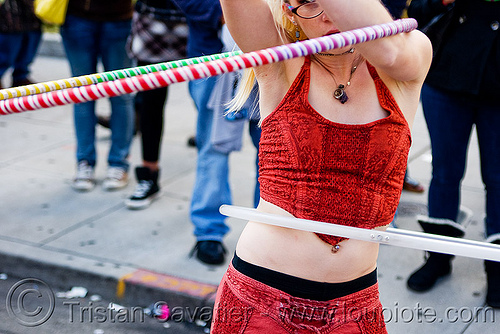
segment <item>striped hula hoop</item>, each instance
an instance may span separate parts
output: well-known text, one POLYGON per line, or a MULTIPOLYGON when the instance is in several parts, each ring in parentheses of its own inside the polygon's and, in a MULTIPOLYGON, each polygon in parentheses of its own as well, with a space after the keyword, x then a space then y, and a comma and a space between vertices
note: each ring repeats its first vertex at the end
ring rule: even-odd
POLYGON ((353 45, 414 30, 417 26, 417 22, 413 19, 402 19, 391 22, 352 30, 336 34, 284 45, 207 62, 153 73, 143 74, 128 78, 121 79, 34 95, 19 97, 0 101, 0 115, 4 115, 70 104, 90 101, 164 87, 174 83, 196 80, 252 67, 260 66, 329 50, 353 45))

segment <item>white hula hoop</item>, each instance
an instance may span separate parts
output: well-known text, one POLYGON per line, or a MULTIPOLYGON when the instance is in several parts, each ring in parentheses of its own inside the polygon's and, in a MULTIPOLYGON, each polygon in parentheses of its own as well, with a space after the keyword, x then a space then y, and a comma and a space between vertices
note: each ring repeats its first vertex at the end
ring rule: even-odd
POLYGON ((261 212, 254 209, 236 206, 222 205, 219 211, 224 215, 231 217, 263 223, 283 227, 324 234, 389 245, 420 250, 424 250, 473 258, 489 260, 500 262, 500 245, 464 239, 449 237, 426 233, 390 228, 385 231, 373 230, 340 225, 267 213, 261 212))

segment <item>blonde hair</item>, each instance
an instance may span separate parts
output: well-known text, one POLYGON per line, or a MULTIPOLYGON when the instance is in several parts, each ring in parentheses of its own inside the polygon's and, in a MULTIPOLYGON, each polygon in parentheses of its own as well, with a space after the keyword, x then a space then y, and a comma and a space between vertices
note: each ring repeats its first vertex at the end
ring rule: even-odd
MULTIPOLYGON (((288 3, 290 0, 265 0, 269 7, 277 30, 283 44, 291 43, 296 41, 296 31, 299 30, 299 40, 307 39, 301 28, 290 21, 283 10, 283 3, 288 3)), ((252 68, 244 70, 237 92, 228 105, 228 112, 237 111, 241 109, 250 95, 256 81, 255 71, 252 68)))

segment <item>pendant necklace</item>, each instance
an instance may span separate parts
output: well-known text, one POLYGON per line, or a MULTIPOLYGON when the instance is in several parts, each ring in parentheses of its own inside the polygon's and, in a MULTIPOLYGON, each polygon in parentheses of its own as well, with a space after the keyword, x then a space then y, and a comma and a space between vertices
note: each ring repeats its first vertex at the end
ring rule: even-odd
POLYGON ((317 59, 319 64, 328 72, 333 79, 337 87, 334 91, 333 93, 333 97, 340 102, 340 103, 345 104, 348 100, 349 99, 345 91, 345 89, 351 85, 351 80, 357 68, 363 59, 364 58, 360 56, 360 57, 355 58, 352 64, 351 70, 350 73, 349 78, 345 85, 343 84, 338 84, 337 86, 337 82, 334 75, 333 74, 321 61, 316 58, 317 59))

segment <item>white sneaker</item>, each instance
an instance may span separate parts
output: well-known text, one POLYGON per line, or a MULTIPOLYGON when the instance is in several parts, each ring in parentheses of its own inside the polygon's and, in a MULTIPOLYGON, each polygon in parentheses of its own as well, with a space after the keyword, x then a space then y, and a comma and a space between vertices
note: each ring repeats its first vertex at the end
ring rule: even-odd
POLYGON ((95 186, 94 171, 93 167, 89 165, 87 161, 83 160, 78 163, 76 175, 72 182, 72 186, 74 190, 81 191, 88 191, 92 190, 95 186))
POLYGON ((106 178, 103 182, 103 189, 107 191, 111 191, 123 188, 123 187, 127 186, 128 182, 128 174, 125 169, 118 167, 108 167, 106 178))

